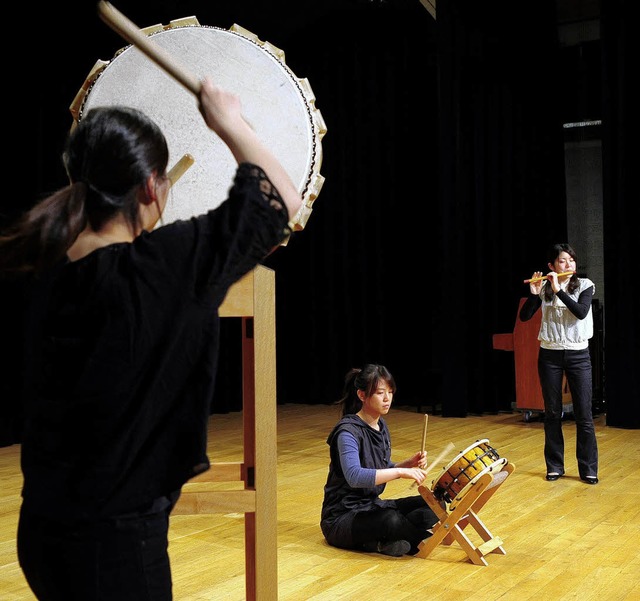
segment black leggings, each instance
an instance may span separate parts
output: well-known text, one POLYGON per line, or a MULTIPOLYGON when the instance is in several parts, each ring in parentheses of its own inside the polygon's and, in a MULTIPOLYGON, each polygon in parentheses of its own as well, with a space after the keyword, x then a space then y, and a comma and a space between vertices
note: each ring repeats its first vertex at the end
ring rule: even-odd
POLYGON ((374 550, 379 542, 384 543, 401 540, 407 540, 411 545, 410 554, 415 554, 418 550, 418 544, 431 534, 427 531, 438 522, 438 518, 420 495, 396 499, 396 508, 382 508, 358 513, 354 518, 352 534, 353 541, 356 548, 369 551, 374 550))

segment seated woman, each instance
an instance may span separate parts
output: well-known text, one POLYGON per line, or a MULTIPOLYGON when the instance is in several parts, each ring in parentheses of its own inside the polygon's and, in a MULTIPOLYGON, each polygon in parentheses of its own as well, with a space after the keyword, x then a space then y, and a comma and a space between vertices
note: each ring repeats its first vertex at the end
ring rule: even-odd
POLYGON ((339 548, 380 553, 397 557, 417 554, 420 542, 431 535, 430 528, 438 522, 438 518, 420 495, 394 499, 380 499, 387 482, 401 478, 413 480, 419 485, 424 481, 428 455, 423 450, 398 463, 391 461, 390 433, 383 416, 389 412, 396 389, 394 378, 385 366, 368 363, 362 369, 354 368, 346 374, 343 396, 337 403, 342 405, 342 416, 326 440, 330 447, 330 465, 324 492, 320 526, 328 544, 339 548))

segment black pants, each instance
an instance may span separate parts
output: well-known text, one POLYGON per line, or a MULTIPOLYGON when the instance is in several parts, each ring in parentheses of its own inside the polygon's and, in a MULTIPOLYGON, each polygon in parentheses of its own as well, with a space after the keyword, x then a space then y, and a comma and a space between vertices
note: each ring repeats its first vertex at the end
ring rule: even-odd
POLYGON ((438 518, 420 495, 396 499, 396 508, 386 508, 358 513, 354 518, 352 536, 356 548, 364 550, 374 550, 378 542, 384 543, 401 540, 407 540, 411 545, 410 554, 418 553, 418 544, 429 536, 428 529, 438 522, 438 518))
POLYGON ((17 540, 19 562, 29 586, 39 601, 172 601, 172 584, 168 548, 168 529, 171 506, 164 510, 154 513, 116 518, 103 522, 74 526, 65 525, 31 514, 23 508, 20 515, 17 540))
POLYGON ((547 473, 556 472, 564 475, 564 441, 562 429, 562 383, 563 375, 565 373, 571 394, 577 435, 576 454, 579 474, 581 478, 598 475, 598 451, 592 412, 592 369, 589 350, 549 350, 540 348, 538 358, 538 370, 545 407, 544 427, 545 437, 544 453, 547 473))

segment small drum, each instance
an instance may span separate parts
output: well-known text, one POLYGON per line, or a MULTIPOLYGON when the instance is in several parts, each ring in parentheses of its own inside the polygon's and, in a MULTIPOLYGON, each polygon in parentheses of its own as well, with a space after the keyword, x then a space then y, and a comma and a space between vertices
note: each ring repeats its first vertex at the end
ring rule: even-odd
POLYGON ((481 439, 464 450, 444 468, 441 476, 432 482, 432 490, 435 497, 441 501, 451 502, 457 497, 461 498, 468 492, 470 487, 484 474, 498 468, 502 468, 507 462, 507 458, 500 458, 496 450, 489 445, 488 439, 481 439))
MULTIPOLYGON (((140 30, 197 78, 208 75, 217 83, 240 97, 245 118, 282 163, 302 196, 303 206, 292 221, 294 230, 303 230, 324 180, 319 171, 322 161, 321 141, 326 128, 307 80, 296 78, 284 61, 284 53, 273 45, 262 42, 250 32, 236 25, 229 30, 199 24, 195 16, 173 21, 167 26, 157 25, 140 30)), ((205 124, 199 112, 196 96, 152 61, 137 46, 131 45, 119 50, 109 62, 97 61, 69 108, 76 123, 81 120, 84 112, 96 106, 120 104, 140 109, 155 121, 164 132, 169 148, 169 169, 176 165, 184 156, 194 161, 173 187, 163 217, 164 223, 197 215, 216 207, 226 198, 236 167, 235 160, 226 146, 205 124)))

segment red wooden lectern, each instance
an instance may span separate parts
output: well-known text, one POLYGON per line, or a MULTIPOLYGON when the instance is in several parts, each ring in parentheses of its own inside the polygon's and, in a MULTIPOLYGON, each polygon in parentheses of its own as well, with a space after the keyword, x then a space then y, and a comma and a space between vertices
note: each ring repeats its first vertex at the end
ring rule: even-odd
MULTIPOLYGON (((520 310, 527 298, 522 298, 519 303, 515 326, 512 334, 493 334, 493 348, 499 350, 513 351, 515 363, 516 407, 524 412, 525 421, 529 421, 532 412, 544 412, 544 404, 537 369, 537 360, 539 348, 538 335, 542 317, 540 309, 529 321, 523 322, 519 317, 520 310)), ((571 397, 565 377, 563 381, 563 404, 571 404, 571 397)))

